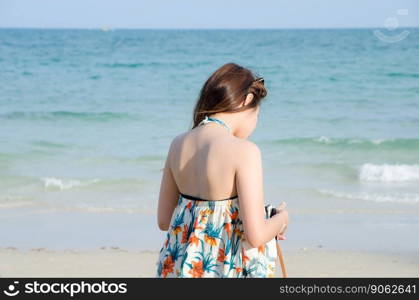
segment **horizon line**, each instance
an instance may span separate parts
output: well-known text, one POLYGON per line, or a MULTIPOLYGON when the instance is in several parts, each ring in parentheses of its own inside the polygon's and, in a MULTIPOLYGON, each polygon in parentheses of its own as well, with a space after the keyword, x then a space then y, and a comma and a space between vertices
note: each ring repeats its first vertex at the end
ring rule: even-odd
MULTIPOLYGON (((264 27, 256 28, 234 27, 231 28, 221 27, 160 27, 112 27, 104 25, 105 26, 91 27, 13 27, 5 26, 7 27, 0 26, 0 30, 5 29, 31 29, 54 30, 102 30, 106 31, 119 30, 305 30, 328 29, 387 29, 385 26, 367 27, 360 26, 356 27, 264 27)), ((415 26, 401 26, 395 29, 406 29, 419 28, 419 25, 415 26)))

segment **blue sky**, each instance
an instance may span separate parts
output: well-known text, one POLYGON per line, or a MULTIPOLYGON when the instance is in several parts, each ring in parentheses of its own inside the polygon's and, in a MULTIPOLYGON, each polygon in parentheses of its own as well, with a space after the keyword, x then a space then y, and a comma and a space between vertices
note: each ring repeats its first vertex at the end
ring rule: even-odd
POLYGON ((278 0, 213 0, 209 1, 187 0, 154 0, 150 1, 130 0, 0 0, 0 27, 72 28, 96 28, 100 27, 121 28, 309 28, 364 27, 383 27, 388 18, 396 18, 399 26, 419 27, 419 0, 290 0, 286 1, 278 0), (405 13, 397 14, 400 9, 405 13))

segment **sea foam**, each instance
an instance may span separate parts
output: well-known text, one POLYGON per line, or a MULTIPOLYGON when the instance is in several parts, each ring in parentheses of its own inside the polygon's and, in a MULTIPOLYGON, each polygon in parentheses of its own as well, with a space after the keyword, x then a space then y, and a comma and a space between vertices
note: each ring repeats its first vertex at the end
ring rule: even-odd
POLYGON ((52 189, 65 190, 70 189, 76 187, 89 185, 100 181, 98 180, 100 179, 96 179, 84 181, 70 179, 66 180, 53 177, 44 177, 46 178, 42 178, 42 179, 44 183, 44 187, 47 189, 52 189))
POLYGON ((3 209, 18 208, 37 205, 34 202, 27 198, 23 196, 7 195, 3 196, 0 196, 0 210, 3 209))
POLYGON ((419 181, 419 165, 413 165, 399 164, 391 165, 387 164, 377 165, 369 163, 363 164, 360 169, 359 178, 362 181, 385 182, 402 182, 419 181))
POLYGON ((362 192, 358 193, 348 193, 335 191, 331 190, 322 189, 318 190, 321 194, 334 197, 343 199, 371 201, 371 202, 382 203, 387 202, 394 203, 415 204, 419 204, 419 194, 405 193, 391 193, 387 194, 373 193, 362 192))

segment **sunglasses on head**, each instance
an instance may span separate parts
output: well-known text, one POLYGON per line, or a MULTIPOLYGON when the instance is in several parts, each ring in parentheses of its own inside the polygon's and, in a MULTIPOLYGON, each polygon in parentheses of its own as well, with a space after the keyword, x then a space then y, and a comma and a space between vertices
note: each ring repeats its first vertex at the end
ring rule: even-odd
POLYGON ((264 83, 264 78, 263 77, 259 77, 257 78, 253 81, 258 81, 262 83, 263 85, 264 83))

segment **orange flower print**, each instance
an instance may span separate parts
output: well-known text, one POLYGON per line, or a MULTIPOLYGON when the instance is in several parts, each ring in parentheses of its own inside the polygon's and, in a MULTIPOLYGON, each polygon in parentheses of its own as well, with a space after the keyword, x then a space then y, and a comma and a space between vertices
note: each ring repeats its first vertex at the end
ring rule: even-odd
POLYGON ((198 224, 198 218, 196 218, 194 222, 193 228, 196 229, 202 229, 202 227, 199 227, 198 224))
POLYGON ((244 250, 242 247, 242 260, 243 264, 246 264, 247 261, 249 261, 249 257, 247 256, 246 255, 244 250))
POLYGON ((226 205, 226 209, 230 210, 232 206, 233 202, 230 200, 228 201, 227 201, 226 205))
POLYGON ((207 214, 208 209, 203 209, 205 210, 200 211, 200 215, 201 217, 205 217, 207 214))
POLYGON ((205 235, 204 239, 206 243, 212 245, 210 246, 215 246, 217 245, 217 241, 216 238, 212 237, 208 235, 205 235))
POLYGON ((204 216, 201 216, 199 222, 202 224, 206 224, 207 220, 207 216, 206 215, 202 215, 204 216))
POLYGON ((242 237, 243 233, 237 226, 234 230, 234 231, 238 237, 242 237))
POLYGON ((183 230, 181 228, 180 226, 176 226, 173 230, 173 234, 176 235, 183 230))
POLYGON ((233 212, 235 213, 230 213, 230 217, 232 221, 236 219, 237 219, 239 213, 237 209, 236 211, 233 212))
POLYGON ((221 248, 219 250, 217 261, 222 262, 224 262, 226 257, 225 254, 225 250, 221 248))
POLYGON ((192 205, 192 201, 190 201, 187 205, 186 207, 189 209, 191 209, 192 205))
POLYGON ((223 277, 270 277, 275 274, 276 266, 276 254, 267 250, 275 247, 275 241, 270 241, 248 251, 245 244, 247 237, 242 220, 238 201, 222 201, 215 205, 211 201, 179 201, 171 221, 164 245, 160 251, 157 267, 157 276, 162 278, 177 277, 184 278, 223 277))
POLYGON ((192 261, 193 268, 189 271, 189 274, 191 274, 193 278, 201 278, 203 275, 204 274, 203 263, 202 261, 194 262, 192 261))
POLYGON ((175 264, 173 260, 171 255, 170 255, 164 260, 163 264, 162 275, 163 277, 167 277, 168 274, 173 272, 174 270, 174 264, 175 264))
POLYGON ((197 237, 192 233, 189 239, 189 243, 191 244, 195 244, 195 246, 198 246, 199 242, 199 238, 197 237))
POLYGON ((224 228, 228 234, 229 237, 231 237, 232 232, 231 228, 231 224, 230 223, 226 223, 225 225, 224 223, 224 228))
POLYGON ((187 242, 188 238, 187 240, 188 228, 186 224, 184 226, 182 237, 181 243, 183 244, 187 242))
POLYGON ((213 214, 214 211, 210 209, 205 209, 200 212, 200 222, 202 223, 206 223, 209 215, 212 214, 213 214))

